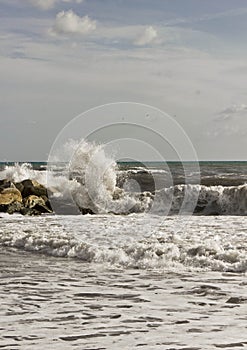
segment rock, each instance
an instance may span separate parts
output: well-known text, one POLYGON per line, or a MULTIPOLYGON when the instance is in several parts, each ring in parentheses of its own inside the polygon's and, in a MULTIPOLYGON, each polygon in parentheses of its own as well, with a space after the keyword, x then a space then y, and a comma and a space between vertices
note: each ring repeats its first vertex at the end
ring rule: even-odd
POLYGON ((6 211, 9 214, 18 213, 22 210, 23 206, 23 204, 19 202, 12 202, 14 203, 9 204, 6 211))
POLYGON ((4 180, 0 180, 0 192, 1 192, 6 188, 14 187, 11 181, 10 181, 6 179, 2 179, 4 180))
POLYGON ((27 208, 23 206, 20 210, 20 213, 23 215, 32 216, 36 216, 41 215, 41 212, 39 210, 35 209, 27 208))
POLYGON ((17 183, 13 183, 7 179, 2 179, 4 180, 0 180, 0 211, 5 212, 12 214, 17 212, 26 215, 39 215, 42 213, 52 213, 53 211, 47 196, 47 189, 36 181, 28 179, 17 183))
POLYGON ((2 212, 13 213, 17 211, 21 208, 22 204, 22 198, 21 194, 19 190, 15 188, 10 187, 8 188, 4 188, 0 193, 0 211, 2 212))
POLYGON ((22 202, 22 196, 20 191, 16 188, 6 188, 2 190, 0 194, 0 205, 8 205, 14 202, 22 202))
MULTIPOLYGON (((31 195, 23 199, 24 205, 25 208, 28 209, 34 209, 34 210, 39 212, 40 213, 51 213, 52 211, 47 205, 45 199, 41 197, 39 197, 35 195, 31 195)), ((28 211, 24 210, 21 212, 25 215, 27 215, 28 211)), ((36 215, 36 212, 33 212, 35 213, 30 215, 36 215)), ((46 196, 47 202, 48 200, 46 196)))
POLYGON ((23 199, 31 195, 40 196, 47 196, 47 189, 42 185, 35 180, 26 179, 19 183, 16 183, 15 186, 20 189, 23 199))
POLYGON ((79 208, 80 211, 82 215, 91 214, 91 215, 96 214, 89 208, 79 208))
POLYGON ((20 182, 14 184, 17 189, 22 193, 24 189, 24 185, 20 182))
POLYGON ((53 212, 53 210, 51 206, 50 202, 47 196, 43 195, 41 197, 44 201, 46 206, 50 209, 51 212, 53 212))

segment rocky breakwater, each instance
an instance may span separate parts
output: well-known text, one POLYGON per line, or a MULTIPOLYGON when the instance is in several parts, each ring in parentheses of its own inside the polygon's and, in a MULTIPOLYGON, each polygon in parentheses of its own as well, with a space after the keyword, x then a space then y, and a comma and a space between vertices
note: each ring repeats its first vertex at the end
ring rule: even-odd
POLYGON ((27 179, 20 182, 12 182, 6 179, 2 179, 4 180, 0 180, 0 212, 5 212, 11 214, 15 213, 19 213, 23 215, 39 215, 43 213, 53 213, 50 203, 48 199, 48 195, 46 187, 34 180, 27 179))

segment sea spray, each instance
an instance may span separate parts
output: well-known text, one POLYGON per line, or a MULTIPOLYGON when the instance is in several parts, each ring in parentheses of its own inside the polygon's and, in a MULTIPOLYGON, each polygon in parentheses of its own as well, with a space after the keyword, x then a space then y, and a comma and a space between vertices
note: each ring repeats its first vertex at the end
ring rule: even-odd
POLYGON ((140 193, 132 193, 126 192, 123 188, 121 189, 116 185, 117 181, 118 166, 114 158, 105 153, 104 145, 82 141, 69 140, 62 148, 57 151, 53 157, 49 160, 48 171, 48 186, 51 190, 50 200, 55 212, 66 214, 67 210, 71 213, 72 208, 76 211, 77 207, 83 213, 103 213, 128 214, 131 212, 143 212, 149 209, 152 201, 150 192, 146 196, 140 193))
POLYGON ((24 180, 29 179, 35 180, 39 182, 43 185, 46 185, 47 180, 45 171, 42 171, 34 170, 32 164, 28 163, 24 163, 20 164, 19 163, 15 163, 15 165, 6 165, 2 171, 0 173, 0 179, 8 179, 9 181, 16 182, 20 182, 24 180))
MULTIPOLYGON (((193 213, 199 215, 247 215, 247 184, 237 185, 239 186, 203 185, 191 183, 186 184, 182 183, 171 186, 155 186, 163 182, 152 180, 154 179, 166 177, 166 171, 141 167, 133 170, 121 170, 114 157, 106 153, 104 145, 82 141, 68 140, 48 162, 47 171, 34 170, 31 164, 26 163, 22 164, 8 165, 0 173, 0 179, 6 179, 15 183, 28 179, 35 180, 48 188, 49 198, 54 212, 60 214, 103 213, 124 214, 147 212, 161 216, 193 213), (138 172, 139 179, 144 179, 145 189, 137 185, 129 186, 130 181, 136 181, 138 172), (153 181, 146 181, 147 177, 153 181), (152 188, 148 187, 150 183, 152 188)), ((179 172, 174 182, 177 183, 181 176, 179 172)), ((203 180, 207 180, 209 167, 203 180)), ((216 177, 217 183, 221 177, 216 177)), ((241 179, 245 176, 241 173, 241 179)))

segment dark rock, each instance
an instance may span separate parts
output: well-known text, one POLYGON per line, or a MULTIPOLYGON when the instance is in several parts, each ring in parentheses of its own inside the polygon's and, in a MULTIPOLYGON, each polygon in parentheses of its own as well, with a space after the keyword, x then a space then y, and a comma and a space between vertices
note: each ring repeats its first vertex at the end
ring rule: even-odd
POLYGON ((6 188, 14 187, 11 181, 10 181, 6 179, 2 179, 4 180, 0 180, 0 192, 6 188))
POLYGON ((24 188, 24 185, 20 182, 14 184, 17 189, 22 193, 24 188))
POLYGON ((8 214, 19 213, 23 207, 23 204, 19 202, 14 202, 10 204, 9 204, 7 209, 6 211, 8 214))
POLYGON ((86 215, 87 214, 91 214, 91 215, 95 214, 91 209, 87 208, 79 208, 79 209, 81 213, 81 214, 86 215))
POLYGON ((18 212, 24 215, 39 215, 43 213, 53 213, 52 208, 47 196, 47 189, 36 181, 27 179, 21 182, 14 183, 5 179, 0 181, 0 212, 6 212, 12 214, 18 212))
POLYGON ((40 210, 27 208, 23 206, 20 210, 20 213, 23 215, 33 216, 37 216, 43 214, 39 211, 40 210))
MULTIPOLYGON (((52 211, 46 204, 45 200, 41 197, 39 197, 35 195, 31 195, 23 199, 25 208, 30 209, 34 209, 28 212, 32 213, 35 209, 34 213, 37 211, 41 213, 51 213, 52 211)), ((33 215, 37 215, 35 214, 33 215)), ((24 211, 25 213, 25 210, 24 211)))
POLYGON ((48 207, 51 212, 53 212, 53 210, 51 206, 51 204, 47 196, 43 195, 41 197, 44 201, 46 206, 48 207))
POLYGON ((35 180, 25 179, 27 180, 24 180, 20 183, 16 184, 16 187, 19 187, 21 190, 22 197, 25 198, 31 195, 40 196, 48 196, 46 188, 35 180))

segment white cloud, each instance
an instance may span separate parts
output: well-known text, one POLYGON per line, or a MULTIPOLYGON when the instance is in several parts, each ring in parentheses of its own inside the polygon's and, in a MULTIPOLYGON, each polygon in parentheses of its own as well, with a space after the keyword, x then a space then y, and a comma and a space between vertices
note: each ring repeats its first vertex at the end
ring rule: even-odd
POLYGON ((67 11, 62 11, 57 14, 56 17, 55 23, 52 29, 52 32, 56 34, 86 34, 91 32, 96 29, 96 21, 93 20, 88 16, 81 17, 79 16, 71 10, 67 11))
POLYGON ((66 3, 70 3, 74 2, 76 3, 80 3, 84 0, 28 0, 29 3, 34 6, 43 10, 48 10, 54 8, 55 5, 63 2, 66 3))
POLYGON ((147 45, 151 43, 156 39, 158 35, 157 31, 152 27, 154 26, 151 26, 147 27, 140 37, 135 41, 135 44, 139 46, 143 46, 147 45))

